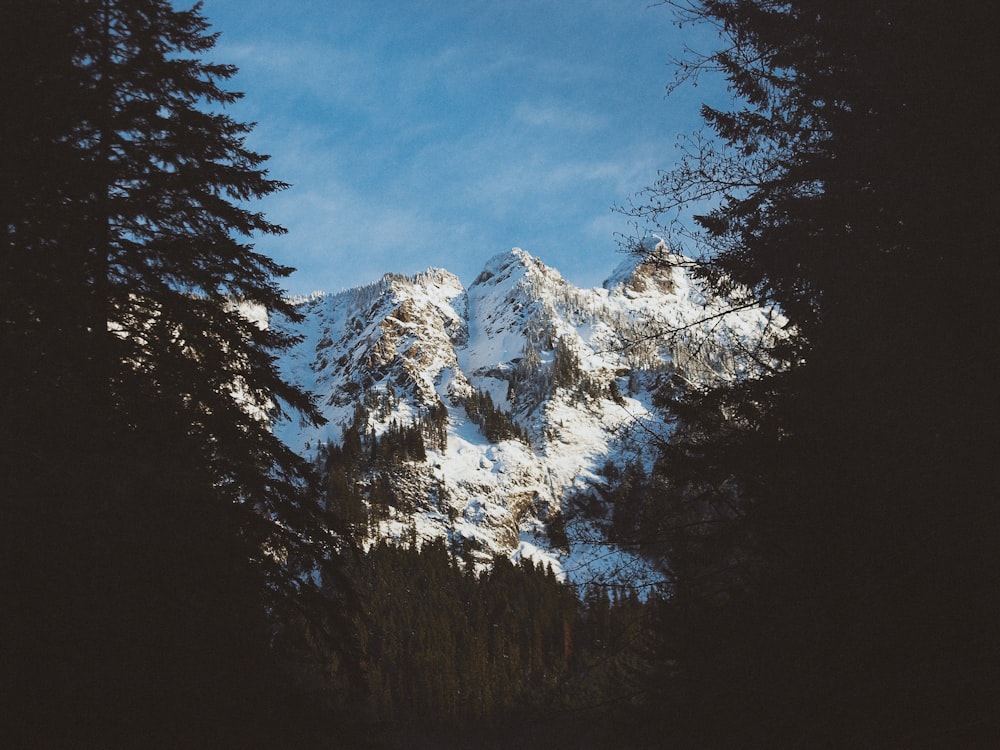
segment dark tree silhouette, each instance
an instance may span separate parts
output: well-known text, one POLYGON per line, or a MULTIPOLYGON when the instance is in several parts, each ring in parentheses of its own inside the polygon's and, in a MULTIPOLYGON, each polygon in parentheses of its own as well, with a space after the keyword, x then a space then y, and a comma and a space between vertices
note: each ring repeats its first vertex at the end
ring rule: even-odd
POLYGON ((330 590, 337 572, 327 561, 338 542, 314 508, 309 467, 272 435, 268 423, 283 410, 319 419, 308 397, 279 379, 273 355, 292 339, 258 322, 260 310, 295 318, 276 281, 291 271, 252 249, 251 236, 285 231, 248 207, 250 201, 286 187, 263 170, 264 159, 243 142, 252 126, 233 120, 224 109, 241 95, 220 88, 236 69, 204 60, 216 40, 199 8, 179 12, 164 0, 5 0, 0 8, 0 361, 0 462, 3 575, 3 739, 40 746, 241 744, 241 737, 262 741, 288 703, 267 686, 281 682, 269 665, 273 625, 265 618, 330 590))
POLYGON ((720 50, 682 62, 681 79, 722 72, 740 102, 732 110, 702 109, 710 133, 684 139, 682 159, 632 206, 637 216, 663 222, 677 208, 712 200, 691 234, 702 250, 705 276, 722 292, 741 288, 787 315, 789 336, 769 348, 760 375, 720 386, 664 392, 681 421, 659 465, 672 487, 660 533, 670 540, 675 582, 664 630, 670 645, 662 686, 681 709, 665 718, 678 745, 729 747, 966 746, 986 733, 999 653, 989 630, 997 623, 998 505, 986 479, 995 428, 983 411, 995 399, 984 359, 986 304, 997 281, 997 231, 989 209, 996 204, 997 136, 987 112, 984 61, 994 57, 981 7, 967 2, 944 9, 890 1, 829 3, 810 0, 697 0, 672 3, 681 22, 712 24, 719 32, 720 50))

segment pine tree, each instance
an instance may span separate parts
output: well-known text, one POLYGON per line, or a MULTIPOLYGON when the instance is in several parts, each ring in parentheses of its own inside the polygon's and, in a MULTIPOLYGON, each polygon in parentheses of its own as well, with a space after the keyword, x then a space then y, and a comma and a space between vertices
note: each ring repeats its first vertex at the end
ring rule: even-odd
POLYGON ((942 11, 899 2, 838 3, 710 0, 677 4, 684 21, 707 21, 720 30, 721 50, 681 68, 689 76, 721 71, 742 103, 730 111, 702 108, 712 135, 688 139, 683 160, 649 191, 640 214, 663 216, 663 210, 712 197, 715 206, 697 218, 708 280, 723 293, 744 286, 754 300, 777 306, 789 319, 788 336, 769 349, 760 376, 697 392, 681 389, 665 394, 680 418, 679 430, 660 464, 674 488, 671 519, 661 530, 671 541, 675 580, 668 627, 681 677, 671 683, 682 708, 674 718, 704 745, 839 746, 966 745, 983 729, 987 711, 983 688, 997 660, 984 624, 998 620, 984 570, 997 570, 998 509, 983 480, 987 464, 977 413, 991 396, 987 370, 978 358, 984 294, 996 283, 996 227, 987 217, 996 197, 997 142, 985 117, 979 55, 991 47, 980 10, 967 3, 942 11), (948 315, 932 303, 947 299, 948 315))
POLYGON ((280 712, 283 700, 267 702, 269 613, 281 612, 283 602, 315 596, 338 579, 327 559, 337 542, 316 511, 309 467, 271 434, 269 422, 284 409, 318 420, 309 398, 279 378, 273 355, 293 340, 255 321, 253 309, 295 318, 276 281, 291 271, 252 249, 250 235, 283 232, 247 203, 284 187, 262 168, 265 158, 245 148, 249 127, 224 113, 239 96, 220 87, 236 68, 203 61, 216 40, 199 8, 176 12, 166 0, 44 0, 3 4, 0 14, 2 201, 0 205, 0 354, 3 358, 2 409, 4 602, 9 613, 2 636, 6 730, 33 738, 36 744, 101 741, 112 745, 151 741, 174 745, 266 736, 270 711, 280 712))

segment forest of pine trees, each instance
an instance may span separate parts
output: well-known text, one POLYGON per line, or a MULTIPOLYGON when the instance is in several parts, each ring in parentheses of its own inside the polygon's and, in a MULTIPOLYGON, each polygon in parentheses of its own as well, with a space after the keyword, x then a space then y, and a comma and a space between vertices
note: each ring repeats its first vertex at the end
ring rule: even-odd
MULTIPOLYGON (((542 740, 555 747, 579 747, 594 730, 589 723, 583 731, 576 720, 579 712, 623 705, 644 669, 653 638, 649 630, 653 605, 635 595, 597 586, 581 594, 557 580, 550 570, 537 567, 525 559, 517 565, 498 557, 489 571, 478 575, 439 540, 419 548, 379 542, 357 559, 353 572, 364 607, 357 620, 364 671, 360 691, 364 720, 379 729, 379 740, 391 747, 460 746, 542 740)), ((607 710, 597 712, 613 723, 617 719, 607 710)))

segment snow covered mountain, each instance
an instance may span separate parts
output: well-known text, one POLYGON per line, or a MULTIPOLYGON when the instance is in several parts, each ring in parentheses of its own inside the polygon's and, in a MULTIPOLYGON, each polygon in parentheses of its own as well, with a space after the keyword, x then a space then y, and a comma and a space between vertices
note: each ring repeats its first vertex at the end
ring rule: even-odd
POLYGON ((435 268, 414 276, 388 274, 375 283, 336 294, 316 294, 298 303, 306 319, 295 328, 304 339, 280 361, 284 376, 317 395, 328 424, 315 428, 286 420, 275 427, 284 441, 310 459, 328 454, 327 446, 348 443, 372 457, 380 444, 403 446, 388 459, 370 463, 350 480, 361 494, 368 536, 417 539, 444 537, 477 565, 486 565, 498 554, 544 562, 569 581, 656 576, 650 566, 607 541, 601 514, 593 514, 618 467, 652 462, 651 438, 668 432, 670 426, 652 405, 651 391, 659 379, 674 372, 692 381, 739 375, 744 364, 733 342, 752 346, 773 330, 771 316, 759 307, 723 314, 732 304, 709 297, 687 272, 691 261, 669 254, 661 243, 656 251, 667 264, 628 259, 601 288, 579 289, 520 248, 495 256, 467 289, 449 272, 435 268), (581 502, 589 502, 591 513, 578 512, 581 502))

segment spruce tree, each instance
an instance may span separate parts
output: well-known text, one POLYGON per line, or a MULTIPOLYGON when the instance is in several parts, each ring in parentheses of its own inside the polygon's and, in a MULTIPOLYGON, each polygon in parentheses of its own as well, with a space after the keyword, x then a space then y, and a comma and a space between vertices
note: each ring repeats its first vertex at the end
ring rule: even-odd
POLYGON ((4 591, 4 720, 8 738, 40 744, 240 744, 239 737, 261 737, 276 724, 282 700, 270 700, 272 617, 333 585, 337 571, 327 562, 338 542, 317 513, 309 467, 271 434, 269 423, 284 411, 319 420, 308 397, 280 379, 273 356, 293 339, 259 322, 259 311, 295 319, 277 281, 291 271, 253 249, 252 236, 285 231, 248 206, 252 201, 286 186, 268 176, 262 157, 244 144, 251 126, 233 119, 224 109, 241 95, 221 88, 236 68, 205 61, 216 40, 199 8, 176 10, 165 0, 4 0, 0 14, 3 116, 0 120, 0 234, 0 355, 4 361, 0 421, 2 444, 4 591))

